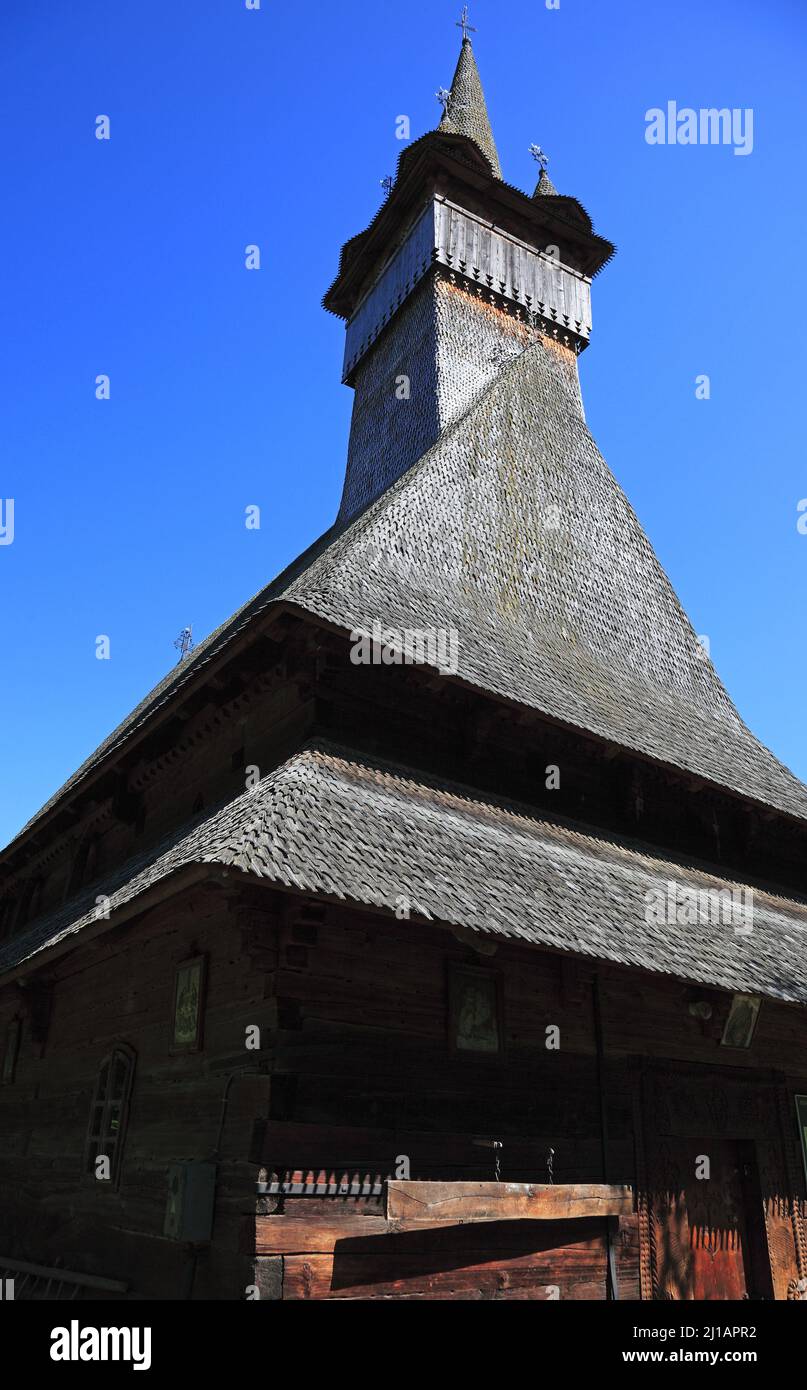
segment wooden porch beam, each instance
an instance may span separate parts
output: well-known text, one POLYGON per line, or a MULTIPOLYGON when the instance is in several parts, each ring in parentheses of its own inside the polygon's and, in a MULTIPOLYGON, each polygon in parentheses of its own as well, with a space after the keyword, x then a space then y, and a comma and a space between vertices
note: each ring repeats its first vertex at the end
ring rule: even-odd
POLYGON ((626 1185, 598 1184, 534 1184, 499 1182, 445 1182, 389 1180, 387 1187, 387 1218, 413 1221, 444 1220, 471 1222, 534 1219, 560 1219, 629 1215, 633 1209, 632 1189, 626 1185))
POLYGON ((387 1216, 354 1214, 335 1215, 271 1215, 243 1218, 242 1251, 259 1255, 332 1253, 340 1242, 424 1232, 472 1224, 542 1219, 558 1221, 631 1214, 633 1207, 632 1188, 624 1185, 584 1184, 548 1185, 478 1182, 425 1182, 392 1180, 388 1183, 387 1216))

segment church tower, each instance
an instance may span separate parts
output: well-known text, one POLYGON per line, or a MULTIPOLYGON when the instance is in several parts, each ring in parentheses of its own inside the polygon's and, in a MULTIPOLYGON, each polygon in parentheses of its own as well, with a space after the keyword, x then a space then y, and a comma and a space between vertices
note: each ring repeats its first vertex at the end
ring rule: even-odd
POLYGON ((460 56, 439 126, 405 148, 389 196, 368 228, 346 245, 325 306, 346 321, 344 379, 355 392, 343 496, 336 523, 168 672, 0 854, 0 1277, 21 1273, 32 1298, 100 1291, 141 1299, 382 1300, 680 1300, 807 1300, 807 881, 807 790, 744 725, 583 416, 577 364, 591 337, 590 283, 613 253, 579 202, 557 191, 543 166, 532 195, 505 182, 464 17, 460 56))
POLYGON ((338 520, 349 520, 410 467, 478 399, 506 363, 541 335, 551 344, 558 364, 577 392, 576 355, 588 345, 591 331, 590 280, 614 252, 611 244, 595 234, 589 217, 576 199, 557 195, 543 168, 533 198, 504 181, 471 42, 464 27, 462 46, 450 91, 437 93, 444 107, 440 125, 404 150, 390 195, 369 227, 344 246, 338 275, 324 299, 325 307, 347 320, 343 378, 355 391, 345 484, 338 520))
POLYGON ((530 147, 542 167, 532 195, 505 182, 466 22, 451 90, 438 93, 444 109, 439 125, 404 149, 389 195, 368 227, 343 246, 338 274, 323 303, 346 321, 343 380, 355 390, 343 496, 328 548, 288 588, 298 603, 332 622, 354 628, 383 618, 404 628, 449 630, 458 634, 460 677, 609 741, 630 755, 657 760, 798 815, 807 807, 804 788, 746 728, 689 621, 638 519, 586 426, 576 360, 591 342, 591 281, 615 253, 577 199, 558 192, 546 171, 542 150, 530 147))

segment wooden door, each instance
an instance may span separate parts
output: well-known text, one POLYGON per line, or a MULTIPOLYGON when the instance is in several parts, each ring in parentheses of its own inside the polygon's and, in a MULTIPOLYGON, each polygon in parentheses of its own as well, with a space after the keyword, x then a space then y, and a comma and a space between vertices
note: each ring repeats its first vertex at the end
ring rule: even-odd
POLYGON ((754 1184, 749 1181, 749 1156, 744 1145, 725 1139, 684 1139, 676 1137, 657 1141, 653 1148, 650 1169, 650 1228, 654 1297, 663 1299, 706 1300, 730 1300, 759 1297, 757 1273, 755 1215, 745 1210, 754 1184), (704 1171, 704 1159, 709 1161, 709 1177, 697 1176, 704 1171))

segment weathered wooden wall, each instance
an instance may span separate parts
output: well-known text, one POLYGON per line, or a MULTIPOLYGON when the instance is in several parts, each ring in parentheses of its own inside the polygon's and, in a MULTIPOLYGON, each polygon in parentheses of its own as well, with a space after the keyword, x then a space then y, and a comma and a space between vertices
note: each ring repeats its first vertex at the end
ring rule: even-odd
MULTIPOLYGON (((333 908, 320 921, 286 922, 279 935, 278 965, 271 984, 279 1017, 272 1103, 262 1151, 267 1175, 281 1188, 262 1199, 255 1248, 286 1297, 547 1297, 547 1286, 557 1285, 562 1298, 606 1297, 605 1223, 593 1221, 498 1223, 480 1227, 393 1235, 360 1223, 383 1214, 383 1181, 405 1157, 411 1178, 491 1178, 492 1154, 472 1142, 481 1136, 502 1141, 502 1176, 515 1181, 546 1181, 546 1154, 553 1148, 555 1181, 584 1183, 603 1180, 591 966, 506 943, 486 958, 445 930, 367 917, 333 908), (506 1049, 499 1058, 452 1052, 447 1039, 447 974, 451 962, 473 962, 501 975, 506 1049), (547 1047, 547 1028, 560 1028, 559 1050, 547 1047)), ((732 1052, 719 1046, 730 996, 700 990, 714 1007, 707 1024, 690 1015, 691 989, 674 981, 604 967, 600 970, 609 1181, 636 1185, 637 1211, 619 1220, 616 1242, 620 1297, 652 1296, 647 1208, 650 1178, 642 1165, 642 1146, 666 1134, 692 1134, 696 1152, 727 1137, 752 1144, 761 1175, 760 1211, 771 1240, 777 1297, 800 1269, 804 1182, 799 1169, 791 1098, 805 1083, 772 1070, 784 1055, 804 1056, 807 1028, 802 1010, 765 1005, 751 1052, 732 1052), (641 1283, 639 1232, 644 1222, 645 1274, 641 1283), (680 1116, 689 1099, 689 1129, 680 1116)))
POLYGON ((631 1183, 637 1194, 637 1211, 618 1218, 614 1236, 621 1298, 653 1296, 651 1196, 659 1144, 728 1140, 752 1146, 761 1179, 760 1210, 772 1252, 777 1297, 804 1267, 803 1182, 791 1097, 807 1090, 806 1074, 782 1074, 781 1058, 807 1056, 803 1011, 764 1003, 751 1052, 730 1052, 719 1043, 729 997, 710 991, 715 1013, 706 1024, 690 1015, 686 985, 610 967, 600 969, 608 1148, 606 1174, 603 1167, 591 965, 506 942, 484 957, 449 930, 235 885, 231 877, 220 886, 201 887, 79 947, 49 969, 50 1012, 43 1046, 32 1039, 29 996, 9 986, 0 995, 0 1030, 15 1012, 25 1019, 15 1082, 0 1089, 0 1249, 5 1254, 127 1280, 137 1293, 163 1298, 186 1296, 191 1284, 191 1252, 162 1236, 170 1162, 219 1156, 214 1244, 196 1258, 193 1295, 239 1298, 253 1281, 267 1298, 537 1298, 589 1299, 606 1297, 606 1221, 597 1218, 495 1222, 391 1232, 384 1224, 384 1181, 391 1176, 452 1180, 493 1178, 493 1152, 474 1144, 480 1138, 500 1140, 502 1177, 511 1181, 546 1182, 546 1153, 553 1148, 556 1183, 631 1183), (90 1102, 100 1060, 116 1040, 135 1048, 137 1066, 119 1191, 104 1190, 81 1172, 90 1102), (458 1052, 449 1046, 447 981, 451 963, 472 964, 500 976, 505 1047, 495 1056, 458 1052), (210 958, 203 1051, 186 1057, 169 1053, 174 967, 198 951, 210 958), (256 1024, 263 1030, 259 1053, 245 1050, 245 1029, 256 1024), (559 1048, 547 1047, 547 1028, 559 1028, 559 1048), (270 1188, 255 1199, 260 1172, 270 1188), (219 1142, 224 1093, 230 1097, 219 1142))
POLYGON ((181 1297, 190 1285, 191 1252, 163 1236, 169 1164, 177 1159, 211 1159, 217 1148, 225 1088, 232 1075, 222 1134, 213 1252, 199 1255, 193 1287, 197 1296, 238 1297, 249 1281, 250 1265, 238 1256, 238 1226, 254 1183, 253 1129, 267 1112, 268 1078, 255 1072, 260 1059, 245 1051, 245 1027, 266 1022, 262 974, 254 975, 243 949, 237 914, 229 912, 221 894, 210 889, 152 911, 139 923, 113 930, 54 965, 49 975, 50 1013, 43 1055, 32 1039, 25 995, 10 986, 0 994, 0 1031, 14 1013, 25 1019, 14 1084, 0 1087, 0 1251, 21 1258, 126 1280, 135 1292, 162 1298, 181 1297), (136 1052, 134 1083, 119 1188, 111 1191, 83 1173, 83 1156, 91 1100, 100 1063, 113 1043, 126 1041, 136 1052), (202 1052, 172 1056, 170 1050, 175 965, 202 951, 210 959, 202 1052))

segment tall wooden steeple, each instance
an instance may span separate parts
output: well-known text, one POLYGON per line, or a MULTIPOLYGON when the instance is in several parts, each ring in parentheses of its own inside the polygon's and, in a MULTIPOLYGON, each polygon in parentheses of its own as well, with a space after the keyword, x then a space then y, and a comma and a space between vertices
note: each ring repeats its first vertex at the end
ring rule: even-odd
POLYGON ((369 227, 343 247, 339 273, 324 300, 326 307, 346 319, 344 380, 356 390, 340 522, 357 514, 417 460, 478 399, 507 361, 543 331, 568 352, 570 373, 576 379, 574 358, 588 343, 591 330, 590 279, 614 252, 611 244, 595 234, 586 211, 574 198, 535 199, 504 181, 471 42, 465 31, 451 91, 438 93, 445 107, 439 126, 404 150, 390 195, 369 227))

